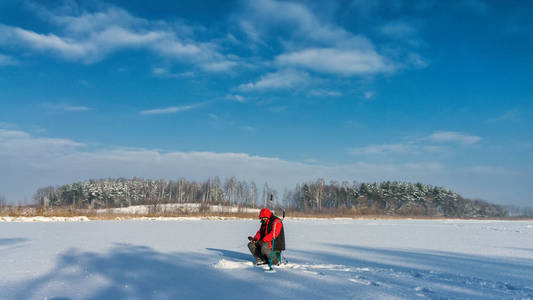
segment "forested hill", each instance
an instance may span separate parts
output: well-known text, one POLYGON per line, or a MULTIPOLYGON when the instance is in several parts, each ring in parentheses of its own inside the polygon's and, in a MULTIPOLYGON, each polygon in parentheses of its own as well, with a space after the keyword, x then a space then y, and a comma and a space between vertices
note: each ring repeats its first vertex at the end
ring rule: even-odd
POLYGON ((368 183, 331 182, 327 184, 322 179, 297 185, 293 190, 286 190, 280 198, 277 192, 266 184, 259 190, 254 182, 240 181, 233 177, 222 181, 217 177, 202 182, 190 181, 180 179, 175 181, 134 179, 106 179, 92 180, 55 187, 40 188, 35 195, 35 201, 42 206, 85 208, 92 209, 122 207, 133 205, 154 205, 168 203, 200 203, 208 205, 220 204, 245 207, 280 206, 297 211, 352 214, 357 215, 405 215, 455 217, 504 217, 508 213, 503 207, 478 200, 465 199, 458 194, 447 189, 419 183, 394 182, 368 183), (269 202, 270 195, 274 195, 275 203, 269 202))

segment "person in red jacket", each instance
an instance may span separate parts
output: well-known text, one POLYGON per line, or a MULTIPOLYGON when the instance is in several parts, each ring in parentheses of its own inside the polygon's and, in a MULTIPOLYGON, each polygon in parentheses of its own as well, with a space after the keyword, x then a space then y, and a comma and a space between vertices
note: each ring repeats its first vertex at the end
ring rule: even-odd
MULTIPOLYGON (((253 237, 249 236, 250 243, 247 245, 256 261, 257 265, 266 264, 269 262, 272 251, 276 254, 285 249, 285 241, 283 224, 281 219, 276 216, 267 208, 262 208, 258 217, 261 221, 261 227, 253 237), (272 243, 274 240, 274 249, 272 249, 272 243)), ((280 255, 273 255, 272 260, 272 265, 278 265, 280 262, 280 255)))

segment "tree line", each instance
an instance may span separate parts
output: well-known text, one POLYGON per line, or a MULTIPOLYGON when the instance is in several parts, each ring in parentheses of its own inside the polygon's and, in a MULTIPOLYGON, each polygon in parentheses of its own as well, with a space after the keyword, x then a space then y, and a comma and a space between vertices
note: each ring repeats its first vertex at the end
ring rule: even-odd
POLYGON ((218 177, 214 177, 203 182, 191 181, 181 179, 174 181, 141 179, 137 178, 129 179, 120 178, 116 179, 104 179, 84 181, 55 187, 51 186, 37 190, 34 199, 37 204, 44 207, 70 206, 74 208, 83 208, 92 209, 125 207, 133 205, 153 205, 171 203, 202 203, 216 205, 221 205, 253 207, 264 205, 267 196, 276 192, 265 184, 262 190, 262 198, 258 199, 259 191, 255 182, 239 181, 234 176, 223 181, 218 177))
POLYGON ((287 191, 284 197, 289 206, 309 211, 348 210, 356 214, 439 216, 446 217, 507 217, 507 211, 503 207, 480 200, 466 199, 453 191, 440 187, 417 183, 390 181, 378 183, 365 183, 331 182, 327 185, 321 178, 313 182, 297 185, 293 191, 287 191))
POLYGON ((134 205, 154 205, 170 203, 199 203, 207 205, 223 205, 245 207, 277 206, 296 211, 311 213, 339 213, 358 215, 408 215, 458 217, 507 217, 507 210, 503 207, 480 200, 465 199, 458 194, 445 188, 418 183, 388 181, 379 183, 337 182, 326 183, 323 178, 297 185, 292 189, 286 189, 280 199, 277 191, 266 183, 259 189, 255 183, 237 179, 233 177, 224 180, 214 177, 201 182, 182 179, 176 180, 123 179, 125 178, 91 180, 55 187, 51 186, 39 189, 36 193, 34 199, 37 204, 43 207, 67 207, 89 209, 124 207, 134 205))

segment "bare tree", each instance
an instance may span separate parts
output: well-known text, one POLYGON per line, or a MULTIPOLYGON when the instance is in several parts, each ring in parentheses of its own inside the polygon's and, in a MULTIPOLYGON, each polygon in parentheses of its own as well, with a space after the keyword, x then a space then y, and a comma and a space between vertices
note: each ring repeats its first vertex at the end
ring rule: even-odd
POLYGON ((213 200, 215 204, 220 204, 222 198, 221 195, 222 194, 221 183, 220 179, 217 175, 214 179, 214 195, 213 200))
POLYGON ((254 207, 256 206, 257 191, 257 187, 254 181, 250 185, 250 198, 251 206, 254 207))
POLYGON ((314 200, 319 211, 321 211, 322 207, 322 200, 324 192, 325 180, 320 178, 312 185, 312 191, 314 198, 314 200))
POLYGON ((228 204, 232 207, 235 196, 235 189, 236 181, 235 177, 231 177, 231 178, 226 180, 226 182, 224 186, 226 194, 226 198, 228 202, 228 204))
POLYGON ((1 195, 0 196, 0 211, 1 211, 5 208, 6 204, 6 201, 5 196, 1 195))

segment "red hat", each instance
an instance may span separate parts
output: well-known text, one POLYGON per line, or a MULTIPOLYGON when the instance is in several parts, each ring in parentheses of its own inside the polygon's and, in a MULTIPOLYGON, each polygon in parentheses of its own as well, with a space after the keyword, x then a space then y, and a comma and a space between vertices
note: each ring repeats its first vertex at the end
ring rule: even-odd
POLYGON ((272 212, 268 209, 267 208, 263 208, 263 210, 262 208, 259 214, 259 217, 257 218, 270 218, 272 216, 272 212))

